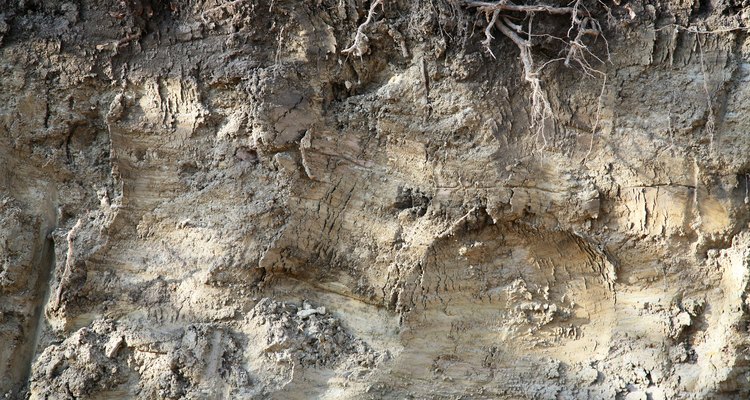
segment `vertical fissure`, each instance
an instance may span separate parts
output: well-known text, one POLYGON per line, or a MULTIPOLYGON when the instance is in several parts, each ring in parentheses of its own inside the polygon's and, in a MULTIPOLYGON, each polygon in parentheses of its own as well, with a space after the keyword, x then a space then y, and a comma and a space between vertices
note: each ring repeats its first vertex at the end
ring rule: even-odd
POLYGON ((19 387, 20 394, 28 390, 30 377, 32 369, 32 365, 36 357, 38 347, 44 328, 45 318, 44 309, 49 300, 50 294, 50 281, 55 265, 55 251, 54 242, 51 237, 52 228, 41 231, 43 235, 41 250, 35 264, 37 272, 37 278, 34 287, 34 294, 33 315, 27 327, 28 334, 24 343, 24 348, 21 354, 21 364, 23 369, 20 374, 19 387))

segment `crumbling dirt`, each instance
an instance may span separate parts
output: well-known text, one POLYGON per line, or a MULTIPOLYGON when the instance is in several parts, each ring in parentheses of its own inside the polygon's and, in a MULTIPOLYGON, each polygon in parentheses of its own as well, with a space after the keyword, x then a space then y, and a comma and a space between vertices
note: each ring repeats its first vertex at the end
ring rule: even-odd
POLYGON ((11 399, 417 398, 536 399, 733 399, 750 397, 749 284, 750 202, 750 43, 747 32, 748 9, 737 2, 582 1, 592 21, 571 24, 571 13, 521 12, 505 8, 496 18, 512 35, 489 25, 495 12, 460 0, 403 1, 323 0, 314 1, 0 0, 0 393, 11 399), (587 64, 567 61, 573 41, 586 46, 584 56, 587 64), (514 35, 530 44, 531 70, 514 35))

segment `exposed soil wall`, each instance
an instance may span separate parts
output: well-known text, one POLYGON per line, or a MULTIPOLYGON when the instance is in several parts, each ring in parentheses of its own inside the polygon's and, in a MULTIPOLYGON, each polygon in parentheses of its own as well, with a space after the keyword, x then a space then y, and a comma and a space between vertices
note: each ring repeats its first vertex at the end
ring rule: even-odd
POLYGON ((597 34, 584 38, 591 70, 578 62, 565 66, 571 15, 507 12, 503 25, 534 29, 530 49, 549 111, 540 122, 517 43, 497 29, 484 47, 489 14, 465 1, 384 1, 364 27, 357 50, 347 52, 372 5, 364 0, 0 1, 0 355, 0 392, 11 398, 54 399, 406 398, 661 399, 743 398, 750 395, 749 307, 750 43, 747 33, 748 7, 731 1, 581 2, 599 23, 597 34))

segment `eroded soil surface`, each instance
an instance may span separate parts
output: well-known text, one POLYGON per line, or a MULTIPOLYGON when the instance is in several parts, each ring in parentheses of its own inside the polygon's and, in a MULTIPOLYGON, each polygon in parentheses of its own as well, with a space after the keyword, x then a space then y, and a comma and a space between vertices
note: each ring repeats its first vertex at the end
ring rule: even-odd
MULTIPOLYGON (((594 1, 585 3, 602 30, 585 41, 594 73, 575 63, 550 62, 538 74, 551 115, 539 124, 517 44, 498 31, 485 49, 486 14, 458 0, 385 0, 362 31, 365 37, 357 51, 345 53, 372 4, 362 0, 162 0, 0 0, 0 393, 11 399, 356 399, 379 398, 452 399, 733 399, 750 397, 750 253, 750 41, 746 30, 750 9, 736 1, 594 1)), ((533 19, 512 13, 506 23, 534 27, 533 54, 537 66, 564 56, 571 16, 536 12, 533 19)))

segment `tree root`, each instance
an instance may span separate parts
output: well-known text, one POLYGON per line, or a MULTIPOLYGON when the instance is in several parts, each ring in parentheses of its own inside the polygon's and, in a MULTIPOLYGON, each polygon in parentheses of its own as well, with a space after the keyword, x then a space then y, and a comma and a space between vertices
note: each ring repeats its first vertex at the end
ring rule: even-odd
POLYGON ((381 10, 383 7, 383 0, 373 0, 370 6, 366 20, 358 27, 355 35, 353 44, 341 52, 345 54, 352 54, 361 58, 368 50, 367 40, 368 41, 367 37, 364 33, 364 29, 372 22, 377 6, 381 6, 381 10))
MULTIPOLYGON (((604 60, 594 54, 584 42, 585 37, 603 38, 608 49, 608 44, 603 36, 600 24, 579 0, 575 1, 572 6, 524 5, 515 4, 507 0, 496 2, 474 1, 465 1, 464 5, 485 14, 487 24, 484 30, 485 39, 481 42, 492 57, 496 58, 490 47, 494 37, 492 33, 493 29, 498 30, 518 47, 524 75, 524 80, 529 84, 531 91, 530 99, 531 103, 530 118, 531 126, 542 140, 542 149, 548 145, 544 133, 545 123, 554 117, 550 103, 542 87, 542 82, 539 76, 541 70, 551 63, 562 61, 566 66, 579 68, 585 76, 600 77, 606 83, 606 74, 592 66, 592 62, 603 64, 604 60), (547 35, 534 35, 532 31, 533 17, 535 13, 571 16, 571 24, 566 38, 547 35), (535 36, 550 37, 564 43, 567 48, 565 56, 548 61, 537 68, 532 55, 532 41, 535 36), (529 20, 527 28, 513 22, 507 13, 525 13, 529 20)), ((602 89, 592 136, 592 141, 599 124, 599 113, 601 106, 602 89)), ((610 53, 607 49, 607 61, 610 53)))

